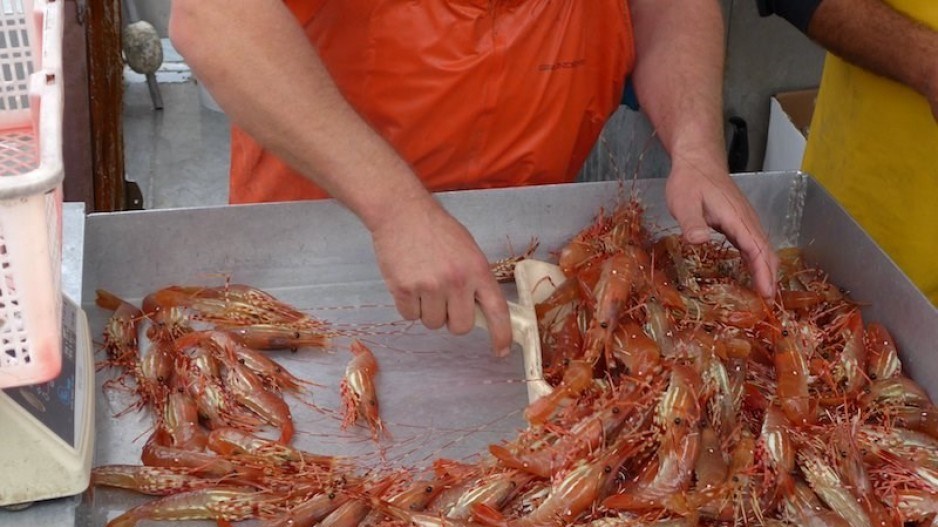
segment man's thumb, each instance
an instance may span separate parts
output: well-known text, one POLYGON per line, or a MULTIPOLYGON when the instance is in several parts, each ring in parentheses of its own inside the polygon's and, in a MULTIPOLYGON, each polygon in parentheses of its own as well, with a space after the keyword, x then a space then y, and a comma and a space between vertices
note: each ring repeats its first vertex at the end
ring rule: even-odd
POLYGON ((685 241, 692 244, 698 244, 703 243, 709 240, 712 232, 710 228, 702 218, 698 217, 683 217, 678 219, 683 235, 685 241))

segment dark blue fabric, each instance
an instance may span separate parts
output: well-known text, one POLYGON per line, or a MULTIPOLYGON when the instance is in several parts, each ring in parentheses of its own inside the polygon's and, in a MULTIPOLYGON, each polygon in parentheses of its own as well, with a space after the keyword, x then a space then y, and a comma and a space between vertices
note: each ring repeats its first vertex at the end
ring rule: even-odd
POLYGON ((822 0, 756 0, 760 16, 778 15, 787 20, 802 32, 807 34, 807 30, 815 11, 822 0))
POLYGON ((621 104, 626 106, 634 111, 638 111, 640 108, 639 102, 631 79, 627 79, 626 85, 623 94, 621 104))

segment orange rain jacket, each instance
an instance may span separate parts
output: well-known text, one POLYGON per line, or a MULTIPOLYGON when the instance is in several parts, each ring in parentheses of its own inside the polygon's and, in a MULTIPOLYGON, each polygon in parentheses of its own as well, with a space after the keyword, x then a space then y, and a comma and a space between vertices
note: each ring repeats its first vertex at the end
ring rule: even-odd
MULTIPOLYGON (((371 126, 391 144, 432 191, 572 182, 608 119, 621 102, 625 80, 635 61, 630 16, 624 0, 286 0, 347 100, 371 126)), ((237 127, 232 131, 231 203, 282 201, 327 197, 322 190, 261 147, 237 127)))

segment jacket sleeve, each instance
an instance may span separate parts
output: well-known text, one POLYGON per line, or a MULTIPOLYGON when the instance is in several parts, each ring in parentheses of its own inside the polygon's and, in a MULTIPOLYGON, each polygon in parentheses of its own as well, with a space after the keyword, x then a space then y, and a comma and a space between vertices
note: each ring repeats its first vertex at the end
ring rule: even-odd
POLYGON ((787 20, 801 31, 807 33, 808 26, 815 11, 822 0, 756 0, 758 7, 760 16, 769 16, 773 14, 780 16, 787 20))

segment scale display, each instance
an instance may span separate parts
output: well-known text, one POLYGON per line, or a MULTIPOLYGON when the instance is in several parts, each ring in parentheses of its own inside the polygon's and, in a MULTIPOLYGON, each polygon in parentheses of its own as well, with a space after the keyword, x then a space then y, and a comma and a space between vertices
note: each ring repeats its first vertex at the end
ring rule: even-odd
POLYGON ((2 391, 66 443, 76 449, 80 446, 76 423, 81 410, 78 406, 76 394, 79 389, 89 389, 81 385, 84 377, 82 369, 88 366, 76 359, 77 355, 76 318, 79 309, 63 294, 62 319, 62 367, 60 375, 53 380, 40 384, 6 389, 2 391))

